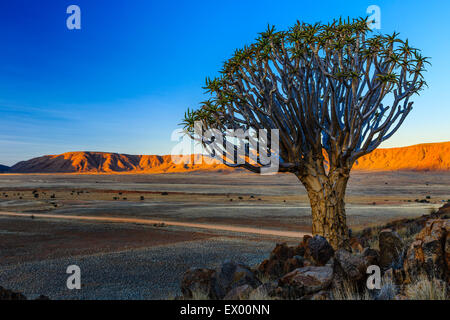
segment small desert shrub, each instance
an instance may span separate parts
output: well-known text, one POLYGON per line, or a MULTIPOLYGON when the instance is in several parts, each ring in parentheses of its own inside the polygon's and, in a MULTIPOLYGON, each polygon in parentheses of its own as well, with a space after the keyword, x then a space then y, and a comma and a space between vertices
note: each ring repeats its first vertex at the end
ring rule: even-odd
POLYGON ((189 297, 180 296, 176 296, 172 294, 169 295, 167 299, 168 300, 210 300, 210 299, 207 293, 206 293, 202 290, 192 290, 192 297, 188 298, 189 297))
POLYGON ((393 300, 397 294, 398 290, 397 286, 393 283, 392 279, 391 279, 387 277, 383 277, 381 284, 381 288, 378 293, 376 299, 379 300, 393 300))
POLYGON ((210 300, 208 294, 201 290, 195 290, 193 291, 192 292, 192 298, 189 300, 210 300))
POLYGON ((257 289, 258 290, 253 290, 250 294, 248 300, 275 300, 275 298, 274 297, 270 297, 265 290, 257 289))
POLYGON ((367 246, 373 249, 378 250, 379 250, 379 241, 378 236, 375 236, 371 238, 367 241, 367 246))
POLYGON ((263 284, 270 282, 273 280, 269 275, 265 274, 260 274, 259 273, 258 278, 261 282, 263 284))
POLYGON ((410 244, 414 241, 417 234, 422 230, 423 226, 417 223, 411 223, 413 224, 409 224, 405 227, 397 229, 397 232, 401 237, 406 248, 410 246, 410 244))
POLYGON ((406 286, 405 293, 408 299, 415 300, 446 300, 450 299, 447 292, 446 284, 442 281, 435 278, 431 279, 424 275, 419 275, 414 282, 406 286))
POLYGON ((358 291, 354 283, 350 281, 345 281, 338 287, 336 287, 332 289, 331 294, 331 299, 334 300, 372 300, 371 296, 367 289, 365 289, 362 293, 358 291))
POLYGON ((178 299, 178 298, 177 296, 173 294, 169 294, 166 299, 166 300, 173 301, 178 299))

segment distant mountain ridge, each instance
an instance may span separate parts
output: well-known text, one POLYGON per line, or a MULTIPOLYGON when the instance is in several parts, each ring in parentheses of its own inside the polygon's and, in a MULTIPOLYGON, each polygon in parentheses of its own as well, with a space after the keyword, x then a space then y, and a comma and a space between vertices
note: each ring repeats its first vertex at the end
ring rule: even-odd
POLYGON ((20 162, 10 168, 9 173, 121 173, 125 172, 136 173, 152 173, 181 172, 203 170, 207 171, 230 170, 234 170, 220 163, 209 164, 204 162, 200 155, 194 155, 190 157, 190 164, 187 160, 179 163, 173 160, 171 155, 165 155, 161 156, 155 155, 134 155, 100 152, 71 152, 58 155, 48 155, 20 162))
POLYGON ((405 147, 381 149, 377 149, 365 156, 360 158, 354 168, 358 170, 373 170, 377 171, 386 170, 403 170, 426 171, 450 171, 450 142, 443 142, 441 143, 433 143, 421 144, 405 147))
MULTIPOLYGON (((178 163, 173 161, 170 155, 159 156, 155 155, 134 155, 100 152, 71 152, 58 155, 48 155, 17 163, 9 169, 8 173, 132 173, 158 173, 204 171, 230 171, 235 170, 220 163, 200 163, 200 155, 191 156, 191 163, 178 163)), ((358 160, 354 167, 355 170, 381 171, 402 170, 429 171, 450 171, 450 142, 430 143, 398 148, 378 149, 358 160)), ((205 156, 205 160, 211 160, 205 156)))
POLYGON ((10 169, 10 167, 4 165, 0 165, 0 173, 9 171, 10 169))

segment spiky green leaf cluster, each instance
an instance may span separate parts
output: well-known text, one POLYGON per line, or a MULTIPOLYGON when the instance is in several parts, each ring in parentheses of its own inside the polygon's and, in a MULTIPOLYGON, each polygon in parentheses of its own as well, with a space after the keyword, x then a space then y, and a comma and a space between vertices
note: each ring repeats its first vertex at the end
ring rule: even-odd
MULTIPOLYGON (((387 35, 375 34, 371 36, 367 18, 351 19, 338 19, 326 24, 318 23, 311 24, 298 22, 287 31, 277 31, 274 26, 269 26, 266 31, 261 32, 254 43, 235 51, 232 57, 225 61, 218 77, 211 79, 207 78, 204 89, 211 97, 207 102, 203 102, 198 109, 192 111, 188 110, 182 123, 186 131, 192 131, 194 122, 201 120, 205 127, 218 127, 236 122, 234 113, 241 113, 241 120, 249 124, 250 115, 238 106, 255 103, 249 100, 252 95, 259 104, 272 93, 257 88, 266 81, 272 82, 283 73, 296 76, 306 68, 310 68, 312 73, 323 73, 317 77, 325 76, 341 82, 350 87, 357 81, 361 81, 369 70, 360 65, 362 61, 376 70, 374 79, 385 85, 385 91, 391 91, 396 86, 404 86, 404 89, 416 94, 426 83, 422 76, 429 59, 422 56, 419 50, 410 46, 408 40, 401 40, 398 33, 387 35), (271 71, 275 65, 283 70, 271 71), (255 84, 253 89, 242 83, 255 84), (416 76, 419 80, 413 81, 416 76)), ((258 112, 271 114, 269 110, 262 105, 258 112)), ((321 98, 327 99, 322 92, 321 98)))

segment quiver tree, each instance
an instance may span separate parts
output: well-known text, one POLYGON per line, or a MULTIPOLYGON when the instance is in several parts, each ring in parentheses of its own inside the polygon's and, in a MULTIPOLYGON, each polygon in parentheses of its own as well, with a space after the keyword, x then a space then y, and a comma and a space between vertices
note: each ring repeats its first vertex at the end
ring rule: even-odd
MULTIPOLYGON (((398 38, 398 34, 369 36, 368 19, 347 19, 325 24, 308 24, 299 22, 287 31, 276 31, 273 26, 259 35, 254 44, 237 50, 231 59, 225 62, 218 78, 206 80, 205 89, 211 97, 196 110, 186 112, 183 123, 185 132, 194 137, 195 122, 200 122, 203 128, 219 130, 222 134, 226 143, 234 143, 232 139, 226 139, 229 129, 279 130, 279 171, 294 173, 306 188, 312 210, 312 233, 325 236, 335 248, 343 246, 348 238, 344 198, 351 168, 358 158, 371 152, 396 132, 412 109, 411 97, 426 84, 422 76, 427 59, 421 56, 419 50, 410 47, 409 43, 398 38)), ((244 163, 226 163, 231 166, 246 168, 259 173, 266 163, 244 163)), ((204 145, 212 144, 212 139, 200 138, 204 145)), ((248 153, 249 143, 244 141, 248 153)), ((224 152, 219 156, 230 157, 224 152)))

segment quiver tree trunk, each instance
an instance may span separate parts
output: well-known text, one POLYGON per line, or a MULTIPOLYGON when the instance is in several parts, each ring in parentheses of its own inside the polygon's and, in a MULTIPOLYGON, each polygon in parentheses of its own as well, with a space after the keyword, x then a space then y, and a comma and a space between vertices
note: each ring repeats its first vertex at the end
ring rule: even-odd
POLYGON ((327 175, 323 174, 314 174, 298 177, 306 188, 311 205, 312 215, 312 231, 313 235, 320 235, 326 238, 335 249, 346 246, 349 235, 346 223, 345 202, 345 193, 349 176, 349 170, 339 170, 327 175))
POLYGON ((390 35, 369 35, 368 18, 343 21, 339 19, 327 24, 307 24, 300 21, 287 31, 276 31, 272 25, 262 32, 255 43, 238 50, 224 64, 219 77, 212 79, 207 78, 205 89, 211 96, 196 110, 187 110, 183 122, 185 132, 195 140, 201 142, 212 154, 223 155, 221 159, 231 167, 241 167, 260 174, 263 169, 274 169, 262 157, 229 164, 228 160, 245 150, 244 158, 252 153, 263 155, 262 149, 273 150, 279 161, 278 171, 295 173, 306 187, 311 202, 313 221, 313 233, 325 236, 335 248, 342 247, 348 237, 344 203, 345 191, 350 170, 357 159, 371 152, 396 132, 412 109, 411 97, 421 91, 426 84, 423 77, 428 58, 422 56, 420 51, 398 37, 397 33, 390 35), (279 143, 274 148, 272 138, 265 141, 257 133, 257 144, 250 136, 262 129, 278 132, 279 143), (325 170, 323 154, 326 150, 329 170, 325 170), (204 135, 201 128, 221 133, 204 135), (248 136, 242 140, 236 136, 248 136))

